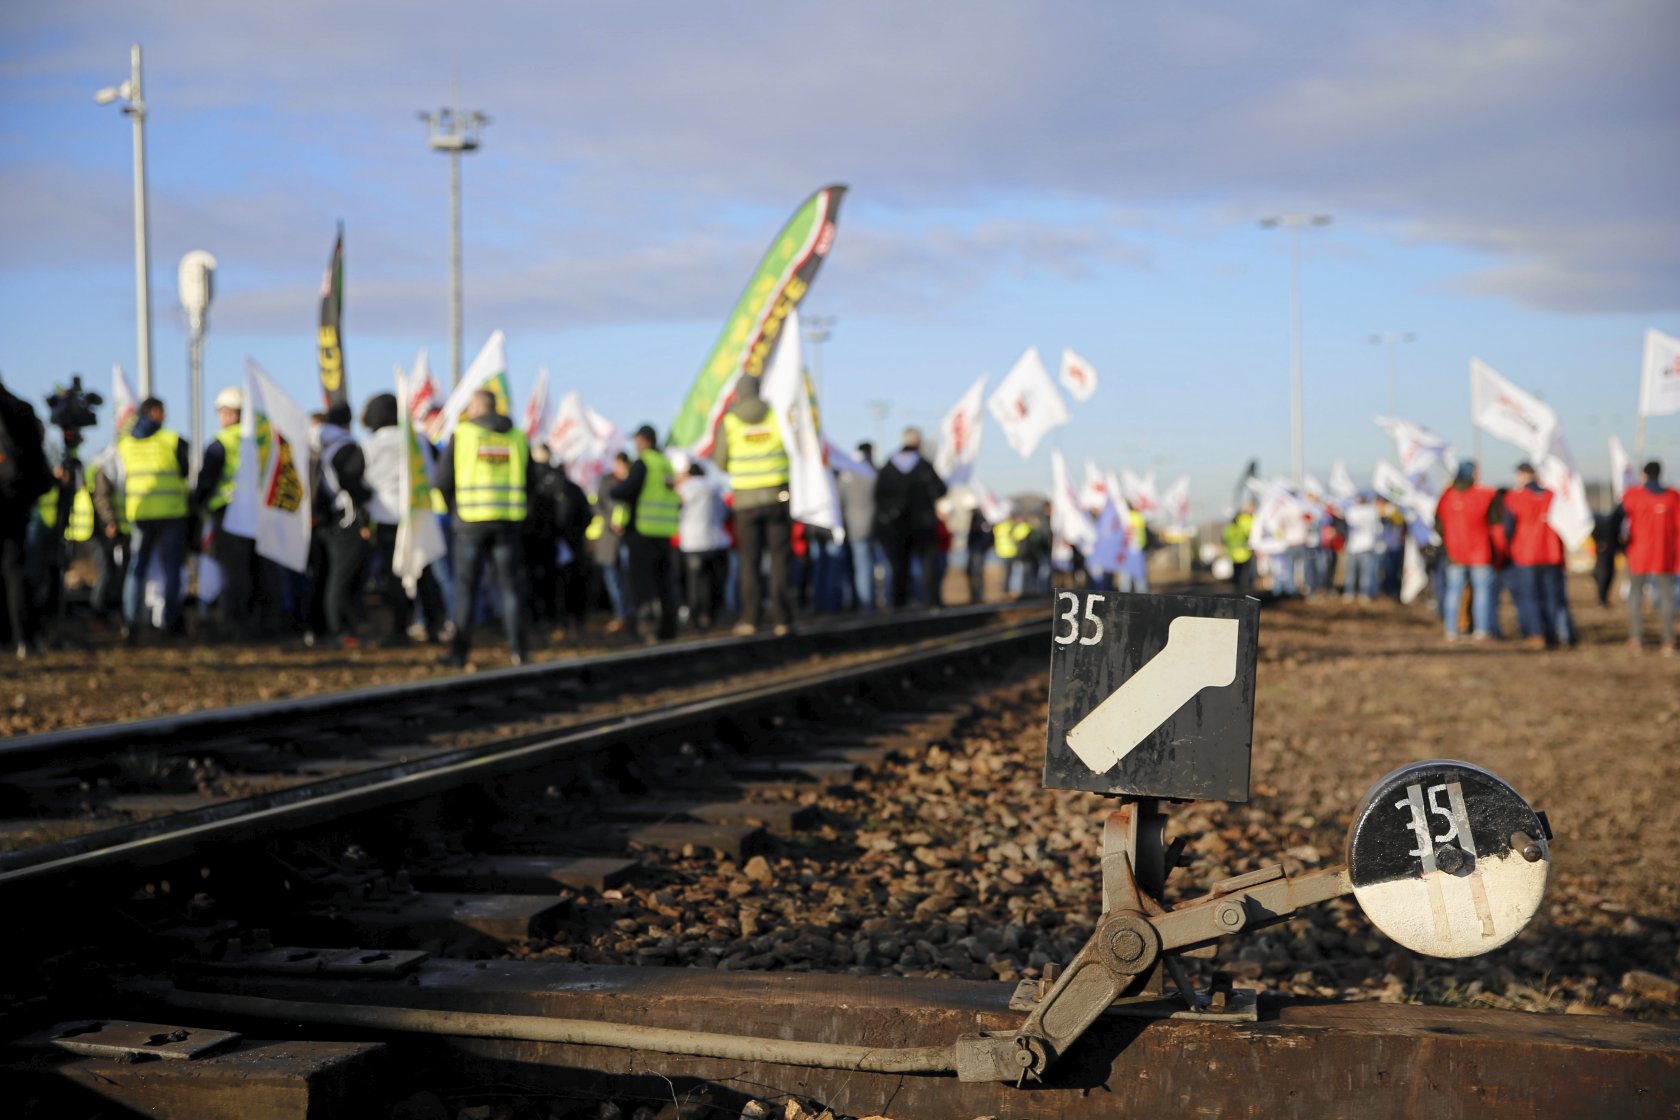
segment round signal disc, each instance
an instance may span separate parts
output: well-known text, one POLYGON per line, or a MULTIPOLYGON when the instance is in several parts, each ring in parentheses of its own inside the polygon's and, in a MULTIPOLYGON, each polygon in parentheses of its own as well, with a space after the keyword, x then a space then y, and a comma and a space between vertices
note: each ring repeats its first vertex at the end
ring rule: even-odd
POLYGON ((1549 869, 1549 848, 1539 817, 1520 795, 1490 772, 1465 762, 1437 760, 1404 766, 1381 779, 1360 801, 1349 833, 1347 862, 1353 893, 1367 916, 1383 933, 1410 950, 1435 957, 1462 958, 1487 952, 1511 941, 1535 914, 1543 897, 1549 869))

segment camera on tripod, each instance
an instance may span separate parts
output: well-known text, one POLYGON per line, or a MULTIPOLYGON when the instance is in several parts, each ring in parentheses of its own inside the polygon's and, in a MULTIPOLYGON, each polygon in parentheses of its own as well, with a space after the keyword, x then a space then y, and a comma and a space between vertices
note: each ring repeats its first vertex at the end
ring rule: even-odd
POLYGON ((98 423, 94 408, 102 404, 104 399, 97 393, 84 390, 80 375, 73 375, 69 386, 55 385, 55 392, 46 398, 49 409, 50 422, 61 429, 67 430, 93 427, 98 423))

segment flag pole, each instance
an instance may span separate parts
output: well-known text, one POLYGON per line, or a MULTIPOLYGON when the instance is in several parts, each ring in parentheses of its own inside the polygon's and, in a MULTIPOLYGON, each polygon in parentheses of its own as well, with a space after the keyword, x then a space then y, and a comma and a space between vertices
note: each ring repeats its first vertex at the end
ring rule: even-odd
POLYGON ((1643 449, 1646 423, 1646 416, 1642 408, 1637 412, 1636 432, 1634 454, 1635 466, 1638 466, 1644 455, 1643 449))

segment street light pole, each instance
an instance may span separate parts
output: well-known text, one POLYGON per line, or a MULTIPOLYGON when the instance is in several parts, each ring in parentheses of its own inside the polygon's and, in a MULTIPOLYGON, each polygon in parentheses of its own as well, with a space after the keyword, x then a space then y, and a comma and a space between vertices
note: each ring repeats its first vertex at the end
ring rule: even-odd
POLYGON ((144 133, 146 107, 143 97, 141 47, 137 44, 131 47, 131 76, 127 82, 99 90, 95 95, 95 103, 103 105, 119 100, 124 101, 123 112, 131 117, 133 125, 133 176, 138 370, 139 392, 143 399, 152 395, 151 304, 149 290, 149 235, 144 133))
POLYGON ((1292 478, 1298 485, 1302 480, 1304 471, 1302 377, 1301 371, 1300 266, 1299 231, 1303 226, 1323 226, 1331 223, 1331 215, 1290 214, 1260 219, 1261 228, 1287 228, 1290 234, 1291 278, 1291 448, 1292 478))
POLYGON ((452 387, 459 384, 462 371, 462 332, 461 157, 463 153, 478 150, 480 129, 490 121, 488 117, 477 111, 466 113, 446 107, 431 113, 420 113, 418 118, 428 123, 430 149, 448 154, 450 159, 450 326, 452 387))
POLYGON ((813 374, 817 399, 821 403, 823 382, 822 345, 831 338, 833 326, 838 322, 836 316, 812 314, 803 318, 802 327, 806 339, 812 344, 813 374))
POLYGON ((1411 331, 1385 331, 1370 335, 1370 343, 1374 345, 1386 345, 1388 350, 1388 364, 1387 368, 1388 384, 1387 414, 1391 417, 1396 416, 1397 404, 1397 356, 1399 344, 1414 342, 1418 337, 1416 333, 1411 331))

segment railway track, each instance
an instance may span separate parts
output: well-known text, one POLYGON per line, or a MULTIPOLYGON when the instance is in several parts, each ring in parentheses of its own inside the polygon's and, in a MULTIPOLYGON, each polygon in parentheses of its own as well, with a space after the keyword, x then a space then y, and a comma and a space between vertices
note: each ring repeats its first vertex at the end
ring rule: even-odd
MULTIPOLYGON (((377 1085, 425 1082, 415 1071, 508 1084, 578 1103, 594 1095, 668 1103, 670 1116, 739 1116, 749 1101, 790 1097, 901 1117, 1125 1115, 1140 1109, 1308 1115, 1348 1114, 1348 1085, 1406 1084, 1408 1091, 1362 1101, 1359 1115, 1519 1114, 1541 1101, 1556 1115, 1609 1106, 1616 1115, 1667 1115, 1680 1090, 1680 1036, 1660 1026, 1416 1008, 1280 1006, 1254 1024, 1103 1019, 1046 1083, 1025 1087, 952 1078, 956 1037, 1019 1026, 1013 982, 848 975, 840 938, 809 958, 825 927, 893 932, 900 918, 815 908, 858 858, 858 839, 893 830, 863 791, 937 776, 985 693, 1011 698, 1042 671, 1043 619, 989 621, 760 681, 739 681, 558 729, 536 729, 221 803, 30 852, 0 870, 0 900, 33 918, 9 947, 7 1036, 35 1035, 8 1069, 52 1108, 104 1097, 134 1107, 211 1098, 239 1085, 241 1115, 357 1115, 379 1102, 377 1085), (695 909, 686 886, 707 875, 742 905, 695 909), (103 1044, 144 1054, 201 1052, 201 1057, 130 1064, 98 1053, 103 1044), (805 900, 757 931, 748 926, 783 894, 805 900), (617 936, 615 963, 586 963, 617 936)), ((918 905, 923 922, 951 915, 928 963, 956 975, 963 890, 918 905)))

